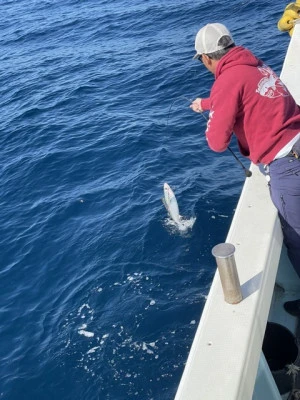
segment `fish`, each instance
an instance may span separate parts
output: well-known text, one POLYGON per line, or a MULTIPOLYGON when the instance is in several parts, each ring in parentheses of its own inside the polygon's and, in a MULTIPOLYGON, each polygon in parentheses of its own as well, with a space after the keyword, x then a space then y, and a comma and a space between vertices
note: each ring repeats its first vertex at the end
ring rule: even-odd
POLYGON ((174 193, 170 186, 169 187, 168 183, 164 183, 163 190, 164 188, 164 195, 163 202, 168 213, 170 217, 176 224, 180 224, 180 221, 182 218, 179 213, 179 209, 177 201, 174 193))
POLYGON ((162 200, 169 215, 171 219, 176 225, 180 230, 185 230, 192 227, 194 223, 196 218, 192 218, 189 220, 184 220, 182 216, 179 213, 179 209, 175 194, 171 188, 168 184, 169 183, 164 183, 163 189, 164 191, 164 196, 162 200))

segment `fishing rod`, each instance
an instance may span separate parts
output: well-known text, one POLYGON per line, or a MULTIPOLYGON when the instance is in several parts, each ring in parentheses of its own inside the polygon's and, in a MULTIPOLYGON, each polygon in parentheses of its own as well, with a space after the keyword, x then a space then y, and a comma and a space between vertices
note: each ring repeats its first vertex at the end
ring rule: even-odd
MULTIPOLYGON (((252 176, 252 172, 244 166, 244 165, 239 159, 229 145, 227 148, 231 153, 237 162, 240 164, 244 171, 244 173, 246 177, 250 177, 252 176)), ((171 109, 173 105, 178 99, 182 99, 182 98, 186 100, 190 103, 194 102, 193 101, 193 100, 183 95, 182 96, 178 96, 171 104, 169 110, 167 120, 167 127, 171 109)), ((208 119, 202 112, 201 112, 202 117, 206 120, 207 123, 208 119)))
MULTIPOLYGON (((251 177, 252 176, 252 172, 244 166, 244 165, 239 159, 229 145, 227 148, 233 156, 238 163, 240 164, 244 171, 245 176, 247 177, 251 177)), ((182 98, 186 100, 190 103, 194 102, 193 101, 193 100, 183 95, 182 96, 178 96, 171 104, 169 110, 167 120, 167 127, 171 109, 173 105, 178 99, 182 99, 182 98)), ((207 123, 208 119, 202 112, 201 112, 202 117, 206 120, 207 123)))
POLYGON ((252 176, 252 172, 243 165, 243 164, 238 158, 231 148, 228 145, 228 150, 230 151, 233 156, 242 167, 244 171, 246 177, 250 177, 252 176))
MULTIPOLYGON (((244 173, 246 177, 250 177, 252 176, 252 172, 244 166, 244 165, 236 155, 229 145, 227 148, 231 153, 237 162, 240 164, 244 171, 244 173)), ((206 121, 207 123, 208 119, 201 111, 201 114, 206 121)))

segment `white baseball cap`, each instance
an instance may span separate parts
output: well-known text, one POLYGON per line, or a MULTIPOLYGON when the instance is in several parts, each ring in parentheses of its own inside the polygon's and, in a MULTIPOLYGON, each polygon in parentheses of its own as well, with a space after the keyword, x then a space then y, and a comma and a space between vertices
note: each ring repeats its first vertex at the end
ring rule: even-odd
POLYGON ((194 57, 195 58, 202 54, 209 54, 228 47, 229 46, 234 43, 234 41, 229 30, 222 24, 218 23, 212 23, 206 25, 199 30, 196 36, 195 41, 195 47, 196 53, 194 57), (219 41, 224 36, 229 36, 229 41, 226 42, 226 46, 222 45, 219 41))

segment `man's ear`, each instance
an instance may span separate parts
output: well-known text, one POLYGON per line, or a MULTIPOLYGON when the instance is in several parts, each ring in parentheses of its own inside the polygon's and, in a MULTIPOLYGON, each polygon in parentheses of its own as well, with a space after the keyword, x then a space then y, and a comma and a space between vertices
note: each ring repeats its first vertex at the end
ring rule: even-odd
POLYGON ((206 64, 209 66, 213 65, 212 64, 212 59, 205 54, 203 54, 202 57, 205 58, 206 64))

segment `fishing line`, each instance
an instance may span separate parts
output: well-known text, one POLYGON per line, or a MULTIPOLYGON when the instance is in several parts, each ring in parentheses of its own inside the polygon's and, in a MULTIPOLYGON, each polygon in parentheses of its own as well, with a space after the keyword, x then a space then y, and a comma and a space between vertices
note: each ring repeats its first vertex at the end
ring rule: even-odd
POLYGON ((170 113, 173 106, 176 101, 183 99, 187 100, 190 103, 194 102, 192 101, 194 100, 187 97, 188 96, 180 95, 182 96, 178 96, 175 100, 174 99, 169 108, 167 119, 167 122, 166 126, 168 127, 170 113))

